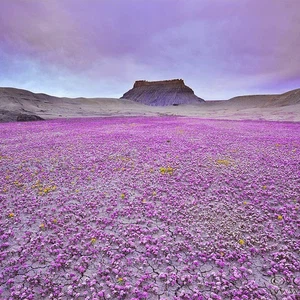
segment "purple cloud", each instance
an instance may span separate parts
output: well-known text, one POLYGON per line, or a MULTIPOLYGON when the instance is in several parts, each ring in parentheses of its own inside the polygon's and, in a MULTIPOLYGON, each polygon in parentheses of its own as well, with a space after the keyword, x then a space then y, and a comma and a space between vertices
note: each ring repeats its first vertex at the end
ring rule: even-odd
POLYGON ((229 0, 205 1, 162 0, 144 1, 138 0, 116 1, 87 1, 71 0, 44 2, 25 0, 13 1, 1 4, 0 17, 0 63, 5 67, 0 76, 0 86, 8 85, 67 96, 120 96, 138 79, 158 80, 156 79, 184 78, 200 97, 207 99, 224 99, 242 93, 265 92, 283 92, 288 89, 300 87, 300 23, 297 14, 300 8, 299 0, 284 1, 280 0, 249 0, 235 1, 229 0))

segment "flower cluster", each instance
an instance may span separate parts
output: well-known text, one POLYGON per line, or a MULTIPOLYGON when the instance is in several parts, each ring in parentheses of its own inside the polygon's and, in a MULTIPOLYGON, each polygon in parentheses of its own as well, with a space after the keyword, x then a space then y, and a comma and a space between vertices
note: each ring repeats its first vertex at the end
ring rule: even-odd
POLYGON ((228 121, 173 117, 126 117, 120 118, 99 118, 0 124, 0 201, 1 205, 0 228, 0 299, 205 299, 282 299, 289 300, 298 299, 300 286, 299 179, 300 124, 256 121, 228 121))

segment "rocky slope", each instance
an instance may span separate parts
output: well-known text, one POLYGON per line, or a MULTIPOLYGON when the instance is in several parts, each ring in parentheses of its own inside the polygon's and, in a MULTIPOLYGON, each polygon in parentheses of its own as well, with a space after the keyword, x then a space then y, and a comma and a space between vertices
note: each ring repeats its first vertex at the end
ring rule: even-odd
POLYGON ((230 106, 231 105, 242 107, 280 107, 292 105, 300 104, 300 89, 296 89, 282 94, 266 95, 250 95, 240 96, 232 98, 225 102, 230 106))
POLYGON ((25 113, 14 111, 12 111, 0 109, 0 122, 15 122, 15 121, 19 122, 34 121, 39 121, 44 119, 36 115, 28 113, 25 112, 25 113))
POLYGON ((120 99, 127 99, 135 101, 144 104, 154 106, 165 106, 185 104, 195 104, 200 103, 205 101, 195 95, 192 89, 185 85, 183 79, 174 79, 176 80, 156 81, 136 81, 132 89, 125 93, 120 99))

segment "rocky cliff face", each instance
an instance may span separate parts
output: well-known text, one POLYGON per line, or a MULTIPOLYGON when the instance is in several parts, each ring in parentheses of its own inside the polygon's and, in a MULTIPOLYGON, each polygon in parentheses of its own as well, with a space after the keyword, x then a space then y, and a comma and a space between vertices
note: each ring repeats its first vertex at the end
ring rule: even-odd
POLYGON ((194 104, 204 102, 204 100, 200 98, 195 95, 192 89, 185 85, 183 79, 174 79, 176 80, 154 81, 143 81, 145 80, 136 81, 132 89, 125 93, 120 99, 127 99, 135 101, 144 104, 154 106, 164 106, 186 104, 194 104))

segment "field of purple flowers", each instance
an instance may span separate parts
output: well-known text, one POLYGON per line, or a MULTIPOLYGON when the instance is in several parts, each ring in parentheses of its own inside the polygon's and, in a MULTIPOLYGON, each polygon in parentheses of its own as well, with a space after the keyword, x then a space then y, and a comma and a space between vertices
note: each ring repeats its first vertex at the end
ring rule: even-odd
POLYGON ((154 118, 140 117, 68 120, 0 124, 0 299, 225 299, 280 299, 293 300, 300 299, 300 217, 300 123, 206 120, 170 117, 154 118))

